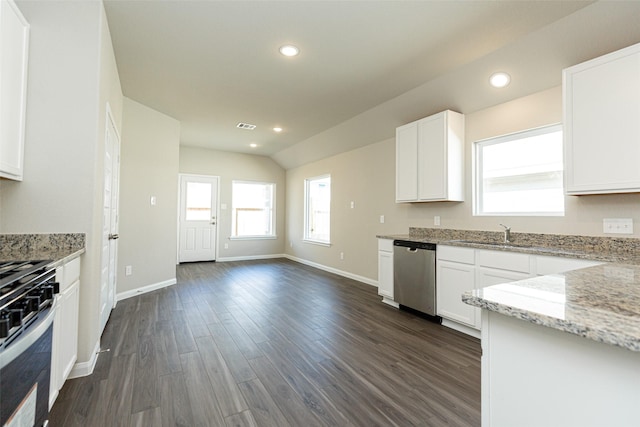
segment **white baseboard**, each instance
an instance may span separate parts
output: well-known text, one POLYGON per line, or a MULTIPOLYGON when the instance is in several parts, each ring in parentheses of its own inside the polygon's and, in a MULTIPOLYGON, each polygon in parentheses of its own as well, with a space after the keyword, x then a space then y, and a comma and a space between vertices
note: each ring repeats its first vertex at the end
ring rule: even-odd
POLYGON ((173 285, 177 283, 176 278, 175 278, 164 281, 134 289, 116 294, 116 301, 120 301, 128 298, 146 293, 159 289, 173 285))
POLYGON ((331 267, 330 267, 317 263, 299 258, 286 254, 282 255, 288 259, 326 271, 354 280, 373 286, 378 287, 378 281, 365 277, 331 267))
POLYGON ((216 262, 224 262, 241 261, 254 260, 269 259, 282 258, 287 257, 283 254, 269 254, 267 255, 241 256, 235 257, 220 257, 216 259, 216 262))
POLYGON ((95 367, 100 349, 100 344, 99 340, 96 344, 89 360, 85 362, 76 362, 71 370, 69 374, 68 379, 70 379, 87 376, 92 374, 95 367))

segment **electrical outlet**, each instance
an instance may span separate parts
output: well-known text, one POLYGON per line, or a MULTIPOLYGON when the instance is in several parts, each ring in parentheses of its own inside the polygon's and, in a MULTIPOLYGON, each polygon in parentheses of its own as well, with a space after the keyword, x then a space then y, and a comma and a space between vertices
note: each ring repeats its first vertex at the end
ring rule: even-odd
POLYGON ((340 252, 340 259, 343 260, 344 260, 344 252, 340 252))
POLYGON ((228 249, 229 248, 229 244, 227 243, 224 244, 224 249, 228 249))
POLYGON ((434 225, 436 226, 440 226, 441 222, 440 221, 440 216, 434 216, 434 225))
POLYGON ((379 220, 379 221, 381 224, 385 223, 385 217, 384 215, 380 215, 379 220))
POLYGON ((633 234, 633 218, 603 218, 603 232, 607 234, 633 234))
POLYGON ((355 208, 355 203, 356 202, 352 201, 350 203, 350 208, 353 209, 355 208))
POLYGON ((125 268, 125 276, 131 276, 132 274, 132 267, 131 265, 127 265, 125 268))

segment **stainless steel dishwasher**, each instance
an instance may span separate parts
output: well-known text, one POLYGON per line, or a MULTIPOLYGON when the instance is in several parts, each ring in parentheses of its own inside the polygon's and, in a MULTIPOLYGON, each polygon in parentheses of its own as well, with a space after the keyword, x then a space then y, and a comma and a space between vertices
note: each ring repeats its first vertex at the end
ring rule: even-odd
POLYGON ((431 243, 424 243, 399 240, 394 240, 394 300, 401 305, 432 316, 436 316, 436 284, 435 280, 436 262, 436 245, 431 243))

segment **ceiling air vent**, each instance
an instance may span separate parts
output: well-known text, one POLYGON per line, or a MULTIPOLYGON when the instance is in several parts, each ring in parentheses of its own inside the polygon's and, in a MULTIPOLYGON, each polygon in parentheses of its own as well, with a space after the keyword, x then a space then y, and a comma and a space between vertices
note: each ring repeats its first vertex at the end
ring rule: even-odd
POLYGON ((237 124, 237 128, 249 130, 252 130, 256 128, 256 125, 245 123, 240 122, 240 123, 237 124))

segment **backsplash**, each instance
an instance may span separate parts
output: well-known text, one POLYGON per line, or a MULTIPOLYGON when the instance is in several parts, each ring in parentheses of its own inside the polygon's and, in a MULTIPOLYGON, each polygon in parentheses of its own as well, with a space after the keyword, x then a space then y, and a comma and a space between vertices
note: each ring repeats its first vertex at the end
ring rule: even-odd
MULTIPOLYGON (((511 242, 516 245, 560 248, 567 250, 627 255, 640 255, 640 239, 636 238, 584 236, 571 235, 522 233, 511 232, 511 242)), ((445 229, 409 227, 409 237, 433 239, 437 241, 456 240, 470 240, 489 243, 502 241, 504 237, 504 232, 469 230, 445 229)))

